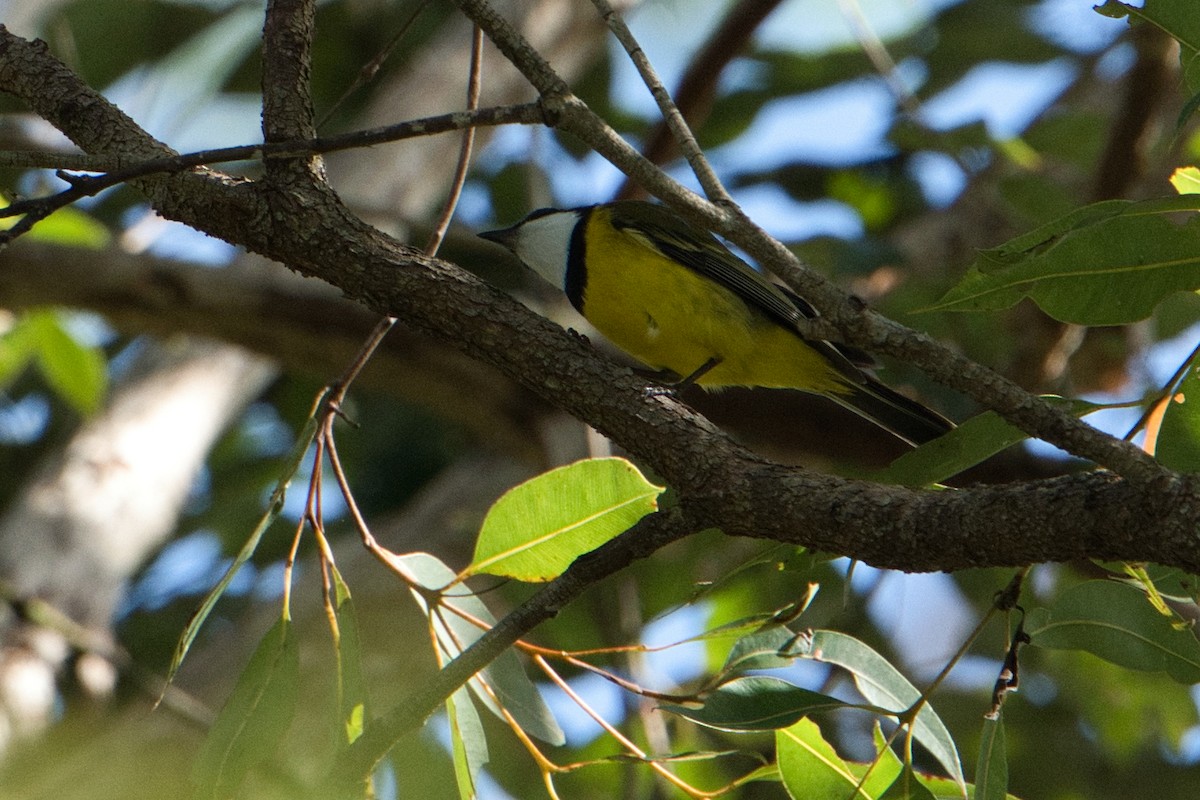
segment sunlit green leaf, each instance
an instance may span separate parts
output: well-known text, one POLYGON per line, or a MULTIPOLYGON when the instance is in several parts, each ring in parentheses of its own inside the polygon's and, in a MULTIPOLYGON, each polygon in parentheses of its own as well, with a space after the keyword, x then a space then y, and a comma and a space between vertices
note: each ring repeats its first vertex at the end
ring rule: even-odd
POLYGON ((1200 169, 1194 166, 1178 167, 1170 177, 1170 181, 1179 194, 1200 194, 1200 169))
POLYGON ((1089 581, 1070 587, 1051 607, 1033 609, 1027 617, 1025 628, 1035 646, 1059 649, 1081 649, 1128 669, 1166 673, 1179 682, 1189 684, 1200 682, 1200 642, 1191 630, 1180 630, 1150 605, 1143 592, 1127 584, 1109 581, 1089 581))
POLYGON ((825 741, 818 726, 810 720, 802 719, 789 727, 776 731, 776 754, 784 787, 794 800, 866 800, 876 797, 860 789, 856 791, 860 779, 838 755, 831 745, 825 741))
POLYGON ((1026 296, 1035 301, 1047 314, 1061 321, 1087 325, 1114 325, 1134 322, 1148 317, 1163 298, 1175 292, 1200 289, 1200 220, 1195 213, 1200 207, 1200 196, 1185 195, 1177 197, 1137 202, 1108 201, 1083 208, 997 248, 983 252, 962 281, 928 310, 991 311, 1007 308, 1026 296))
POLYGON ((648 482, 631 462, 618 458, 606 458, 581 461, 540 475, 510 490, 495 503, 485 519, 468 573, 484 572, 529 581, 546 581, 558 576, 577 558, 623 532, 657 507, 656 498, 664 489, 648 482))
POLYGON ((844 707, 844 702, 828 696, 802 688, 783 680, 768 676, 755 676, 735 679, 704 696, 702 705, 695 707, 678 704, 663 704, 662 709, 709 727, 735 731, 772 730, 788 726, 816 711, 844 707))
POLYGON ((1192 365, 1167 404, 1157 438, 1155 449, 1155 457, 1166 466, 1174 470, 1190 473, 1200 471, 1200 368, 1192 365))
MULTIPOLYGON (((885 658, 861 641, 843 633, 827 630, 818 630, 797 640, 791 653, 818 661, 837 665, 850 672, 859 691, 867 701, 873 705, 899 713, 911 708, 920 698, 920 692, 885 658)), ((913 728, 914 737, 929 750, 947 772, 961 786, 965 785, 957 748, 949 732, 928 702, 917 715, 913 728)))
POLYGON ((104 225, 86 213, 71 207, 65 207, 55 212, 32 227, 28 235, 29 239, 53 244, 97 250, 107 246, 112 236, 104 225))
POLYGON ((210 731, 196 762, 193 773, 194 797, 222 800, 233 795, 250 770, 272 756, 280 746, 294 714, 299 692, 299 664, 298 643, 292 627, 287 618, 281 618, 263 638, 210 731))

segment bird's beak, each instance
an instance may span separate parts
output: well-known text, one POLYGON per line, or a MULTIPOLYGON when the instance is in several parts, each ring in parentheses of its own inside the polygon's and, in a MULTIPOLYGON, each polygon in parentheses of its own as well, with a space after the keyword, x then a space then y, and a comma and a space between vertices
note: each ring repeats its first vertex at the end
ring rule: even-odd
POLYGON ((492 241, 512 250, 516 243, 517 233, 519 226, 512 226, 507 228, 481 232, 477 235, 482 238, 492 241))

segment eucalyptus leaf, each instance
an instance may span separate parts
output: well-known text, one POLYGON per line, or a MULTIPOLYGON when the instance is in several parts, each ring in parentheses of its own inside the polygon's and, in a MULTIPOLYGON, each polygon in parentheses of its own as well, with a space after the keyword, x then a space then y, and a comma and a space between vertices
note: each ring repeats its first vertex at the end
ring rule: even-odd
POLYGON ((1200 682, 1200 642, 1191 630, 1177 628, 1172 621, 1155 610, 1142 591, 1124 583, 1098 580, 1085 582, 1067 589, 1051 607, 1033 609, 1027 617, 1025 628, 1035 646, 1053 649, 1073 649, 1084 650, 1118 666, 1148 672, 1164 672, 1180 683, 1191 684, 1200 682))
POLYGON ((997 248, 983 252, 964 278, 929 310, 992 311, 1007 308, 1027 296, 1052 317, 1064 322, 1088 325, 1127 324, 1147 318, 1162 299, 1176 292, 1200 289, 1200 221, 1195 212, 1200 209, 1200 195, 1183 196, 1135 202, 1107 201, 1083 208, 997 248))
POLYGON ((816 711, 845 707, 844 702, 828 696, 802 688, 781 679, 768 676, 754 676, 734 679, 705 696, 702 705, 695 707, 679 704, 663 704, 661 708, 705 726, 729 731, 763 731, 784 728, 816 711))
POLYGON ((529 581, 546 581, 557 577, 578 557, 595 549, 634 525, 642 517, 657 509, 657 497, 664 489, 648 482, 632 463, 620 458, 602 458, 582 461, 544 473, 510 490, 493 505, 485 518, 468 574, 483 572, 529 581))
MULTIPOLYGON (((466 618, 472 618, 493 626, 496 621, 487 606, 475 595, 461 589, 453 593, 441 593, 441 589, 454 581, 456 574, 436 557, 426 553, 411 553, 396 559, 396 563, 414 583, 439 597, 439 606, 431 608, 427 595, 414 587, 411 595, 429 618, 439 646, 445 658, 454 658, 483 634, 482 630, 466 618)), ((561 745, 565 740, 564 734, 513 650, 508 649, 483 670, 484 678, 496 696, 496 700, 480 685, 478 677, 472 679, 470 686, 481 703, 498 717, 503 718, 499 706, 504 707, 527 733, 553 745, 561 745)))
MULTIPOLYGON (((793 653, 819 662, 834 664, 850 672, 859 691, 870 704, 901 714, 920 700, 920 692, 889 662, 877 652, 861 641, 843 633, 829 630, 818 630, 797 640, 793 653)), ((935 757, 950 776, 962 788, 965 784, 957 748, 948 730, 930 704, 926 703, 917 715, 913 725, 913 735, 935 757)))
POLYGON ((251 769, 271 757, 280 747, 285 733, 291 722, 299 695, 299 649, 293 627, 286 618, 281 618, 263 638, 210 731, 193 769, 194 797, 222 800, 233 795, 251 769))
POLYGON ((473 800, 476 796, 476 783, 479 772, 488 763, 489 757, 483 726, 466 687, 461 687, 447 701, 447 713, 450 725, 451 746, 457 786, 461 800, 473 800))
POLYGON ((1008 771, 1005 738, 1002 720, 998 715, 997 718, 984 720, 975 775, 975 800, 1003 800, 1007 797, 1008 771))
POLYGON ((349 589, 335 565, 329 564, 335 595, 334 615, 337 634, 335 641, 339 706, 344 737, 343 744, 351 744, 361 736, 367 719, 367 691, 362 665, 362 651, 357 618, 349 589))

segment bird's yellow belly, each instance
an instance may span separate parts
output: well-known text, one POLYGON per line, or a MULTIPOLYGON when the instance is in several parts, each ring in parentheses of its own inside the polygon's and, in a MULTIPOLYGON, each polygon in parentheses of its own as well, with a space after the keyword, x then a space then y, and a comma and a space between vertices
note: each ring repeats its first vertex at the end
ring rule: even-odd
POLYGON ((793 332, 754 309, 729 290, 638 243, 626 241, 618 231, 601 241, 591 240, 588 247, 603 248, 612 260, 607 269, 589 268, 583 302, 583 315, 615 345, 654 369, 666 369, 686 378, 712 358, 720 362, 697 381, 699 385, 714 388, 726 386, 757 386, 798 389, 825 394, 846 392, 846 381, 829 362, 793 332))

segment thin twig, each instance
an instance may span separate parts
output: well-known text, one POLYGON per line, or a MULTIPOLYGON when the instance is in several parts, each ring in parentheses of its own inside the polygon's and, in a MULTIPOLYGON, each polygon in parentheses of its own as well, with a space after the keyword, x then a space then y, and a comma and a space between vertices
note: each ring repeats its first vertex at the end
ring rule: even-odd
POLYGON ((393 125, 330 136, 212 149, 142 161, 99 175, 77 175, 59 171, 57 176, 70 184, 68 189, 47 197, 19 200, 0 210, 0 218, 25 215, 12 228, 0 232, 0 246, 13 240, 55 211, 85 197, 92 196, 112 186, 160 173, 175 173, 213 164, 262 159, 309 156, 477 127, 507 124, 543 124, 547 121, 540 103, 524 104, 463 111, 399 123, 393 125))
POLYGON ((709 200, 720 205, 732 205, 732 200, 704 155, 693 134, 643 50, 622 18, 606 0, 591 0, 627 53, 653 96, 681 152, 687 161, 709 200))
POLYGON ((421 0, 402 24, 399 29, 377 54, 368 61, 359 71, 355 78, 318 121, 316 127, 320 130, 329 120, 354 92, 374 79, 378 72, 399 43, 408 32, 421 14, 429 6, 430 0, 421 0))
MULTIPOLYGON (((674 93, 674 102, 690 128, 695 128, 711 111, 717 82, 725 67, 745 49, 752 35, 766 19, 784 0, 741 0, 729 7, 724 17, 703 45, 695 52, 674 93)), ((644 156, 655 164, 663 164, 678 154, 678 148, 665 118, 658 122, 647 136, 643 151, 644 156)), ((645 192, 628 177, 616 196, 621 199, 639 196, 645 192)))

